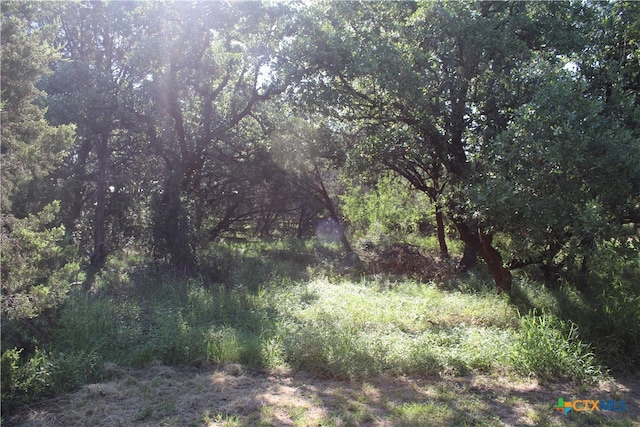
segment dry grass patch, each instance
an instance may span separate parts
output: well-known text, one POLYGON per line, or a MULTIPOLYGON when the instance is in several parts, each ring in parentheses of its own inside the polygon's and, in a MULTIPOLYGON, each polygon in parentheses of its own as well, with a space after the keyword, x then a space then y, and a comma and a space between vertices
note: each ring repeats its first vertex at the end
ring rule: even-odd
POLYGON ((49 427, 54 426, 93 426, 98 427, 131 426, 327 426, 353 425, 357 426, 436 425, 534 426, 541 425, 577 426, 584 422, 590 425, 638 426, 640 414, 640 379, 604 383, 589 389, 574 383, 557 384, 495 376, 441 377, 420 378, 383 376, 360 381, 342 381, 318 379, 303 373, 283 370, 264 373, 252 372, 239 364, 208 368, 174 367, 158 365, 139 370, 122 370, 121 375, 105 382, 87 385, 74 393, 43 401, 22 410, 2 423, 7 426, 49 427), (566 418, 552 410, 558 397, 575 398, 626 399, 628 411, 622 413, 577 414, 566 418))

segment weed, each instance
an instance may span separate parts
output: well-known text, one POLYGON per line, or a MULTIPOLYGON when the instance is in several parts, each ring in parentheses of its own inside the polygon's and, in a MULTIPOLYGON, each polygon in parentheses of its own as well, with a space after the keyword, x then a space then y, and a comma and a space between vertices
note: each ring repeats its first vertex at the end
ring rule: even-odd
POLYGON ((516 279, 511 300, 521 311, 542 310, 567 322, 572 322, 579 326, 582 339, 591 343, 592 350, 604 364, 618 371, 633 371, 637 369, 640 352, 640 329, 634 326, 640 323, 640 255, 636 249, 610 242, 599 247, 590 260, 590 276, 580 276, 572 282, 566 280, 556 289, 548 289, 539 282, 525 275, 516 279))
POLYGON ((205 338, 206 356, 206 360, 218 364, 227 362, 240 361, 241 347, 237 333, 233 328, 226 327, 224 328, 210 331, 205 338))

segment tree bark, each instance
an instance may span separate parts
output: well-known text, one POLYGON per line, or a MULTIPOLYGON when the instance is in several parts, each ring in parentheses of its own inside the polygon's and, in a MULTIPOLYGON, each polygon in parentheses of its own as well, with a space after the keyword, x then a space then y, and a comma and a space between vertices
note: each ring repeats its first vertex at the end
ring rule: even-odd
POLYGON ((435 216, 437 228, 437 234, 441 258, 445 259, 449 258, 448 248, 447 246, 444 225, 443 214, 441 208, 436 204, 435 212, 435 216))
POLYGON ((175 268, 186 272, 192 269, 195 265, 195 257, 190 242, 190 233, 182 198, 181 199, 184 176, 184 172, 173 170, 167 181, 162 196, 162 204, 158 213, 160 219, 159 230, 161 237, 165 244, 175 268))
POLYGON ((343 225, 341 220, 338 214, 332 201, 326 192, 323 185, 323 197, 325 206, 329 212, 329 216, 335 223, 339 225, 340 229, 340 241, 346 253, 348 254, 354 252, 345 234, 343 225))
POLYGON ((297 227, 297 234, 296 232, 297 239, 302 239, 304 235, 304 228, 305 216, 306 210, 304 205, 302 205, 300 209, 300 210, 297 227))
POLYGON ((315 186, 315 190, 319 196, 319 200, 328 211, 330 216, 340 228, 340 241, 346 253, 348 254, 354 252, 345 234, 341 219, 335 206, 325 186, 322 178, 316 165, 314 172, 318 180, 318 185, 315 186))
POLYGON ((505 267, 501 255, 492 245, 492 235, 480 232, 463 222, 454 222, 455 226, 459 233, 462 241, 476 251, 486 264, 493 277, 499 292, 510 292, 512 285, 512 276, 509 269, 505 267))
POLYGON ((94 221, 94 248, 90 260, 93 267, 101 268, 105 263, 107 254, 105 224, 107 184, 107 173, 109 152, 108 145, 108 135, 99 135, 95 137, 96 152, 98 163, 98 173, 96 193, 96 203, 94 221))
POLYGON ((73 236, 77 228, 77 223, 82 215, 82 211, 85 203, 86 189, 86 165, 89 154, 91 150, 92 141, 88 139, 84 139, 77 151, 77 159, 73 166, 72 179, 67 190, 71 198, 69 204, 69 212, 63 222, 67 235, 73 236))
POLYGON ((475 249, 469 245, 465 243, 463 255, 459 263, 459 268, 463 271, 467 271, 473 268, 477 265, 477 253, 475 249))

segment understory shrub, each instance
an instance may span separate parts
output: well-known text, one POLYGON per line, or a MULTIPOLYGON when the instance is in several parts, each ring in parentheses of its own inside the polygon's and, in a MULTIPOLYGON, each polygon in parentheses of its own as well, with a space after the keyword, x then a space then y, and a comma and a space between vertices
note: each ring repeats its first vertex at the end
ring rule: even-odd
POLYGON ((14 348, 3 352, 1 359, 2 379, 2 412, 5 413, 16 405, 28 403, 36 397, 41 395, 51 386, 51 377, 52 365, 48 355, 43 351, 37 348, 33 355, 25 361, 20 361, 20 354, 23 350, 14 348))
POLYGON ((591 302, 592 307, 589 318, 590 340, 594 342, 594 348, 610 366, 620 370, 626 370, 637 371, 640 364, 640 308, 640 243, 637 237, 633 245, 629 242, 625 245, 617 245, 612 243, 599 248, 597 254, 591 262, 591 269, 595 272, 591 277, 585 292, 591 302))
POLYGON ((75 388, 90 381, 99 380, 102 370, 102 362, 100 356, 96 353, 89 354, 84 352, 70 353, 58 353, 48 352, 37 348, 34 353, 24 358, 21 357, 22 349, 15 348, 4 351, 1 358, 2 382, 2 410, 3 414, 20 405, 27 404, 40 397, 71 391, 75 388))

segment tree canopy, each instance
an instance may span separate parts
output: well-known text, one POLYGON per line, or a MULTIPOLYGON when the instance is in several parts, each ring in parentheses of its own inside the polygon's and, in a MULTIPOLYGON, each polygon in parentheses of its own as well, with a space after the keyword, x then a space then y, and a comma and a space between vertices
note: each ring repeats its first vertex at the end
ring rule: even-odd
MULTIPOLYGON (((229 237, 309 237, 324 216, 340 225, 345 251, 352 251, 347 235, 358 234, 341 211, 346 185, 359 185, 362 191, 393 174, 429 198, 442 257, 448 256, 447 233, 454 231, 466 247, 461 264, 469 266, 477 255, 488 267, 499 290, 510 291, 513 269, 538 263, 548 279, 563 271, 588 271, 592 250, 612 239, 626 244, 629 231, 640 219, 640 152, 638 84, 640 71, 639 10, 636 3, 542 2, 160 2, 81 1, 57 4, 22 2, 2 4, 2 168, 3 242, 17 242, 19 234, 14 224, 47 214, 39 232, 57 230, 63 243, 99 269, 111 252, 133 244, 185 271, 198 270, 199 256, 213 240, 229 237)), ((3 256, 3 271, 11 272, 9 256, 3 256)))

